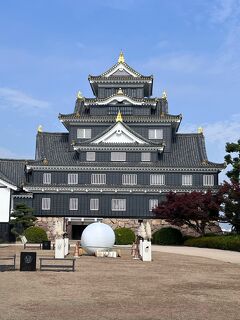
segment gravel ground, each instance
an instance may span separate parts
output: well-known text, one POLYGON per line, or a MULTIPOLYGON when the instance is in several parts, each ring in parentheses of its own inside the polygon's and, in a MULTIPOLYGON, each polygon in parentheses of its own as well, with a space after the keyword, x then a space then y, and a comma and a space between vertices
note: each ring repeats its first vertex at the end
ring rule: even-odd
MULTIPOLYGON (((24 272, 16 271, 0 272, 0 320, 33 320, 37 319, 64 320, 86 319, 91 320, 95 319, 154 320, 196 320, 203 319, 226 320, 240 320, 240 265, 205 258, 188 256, 170 253, 153 252, 153 262, 142 262, 131 258, 129 249, 122 249, 122 257, 117 259, 109 258, 97 258, 89 256, 81 256, 76 263, 76 272, 58 272, 50 271, 24 272)), ((0 247, 0 256, 9 255, 17 252, 17 267, 19 270, 19 257, 20 251, 31 251, 31 249, 22 250, 22 247, 0 247)), ((37 256, 53 255, 53 251, 38 251, 37 256)))

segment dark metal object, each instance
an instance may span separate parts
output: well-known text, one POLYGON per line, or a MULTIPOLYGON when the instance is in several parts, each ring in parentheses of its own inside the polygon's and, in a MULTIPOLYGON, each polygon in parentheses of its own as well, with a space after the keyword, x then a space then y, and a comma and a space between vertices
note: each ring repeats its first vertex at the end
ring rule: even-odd
POLYGON ((20 271, 36 271, 36 252, 21 252, 20 259, 20 271))
POLYGON ((42 250, 51 250, 51 241, 43 241, 42 244, 42 250))

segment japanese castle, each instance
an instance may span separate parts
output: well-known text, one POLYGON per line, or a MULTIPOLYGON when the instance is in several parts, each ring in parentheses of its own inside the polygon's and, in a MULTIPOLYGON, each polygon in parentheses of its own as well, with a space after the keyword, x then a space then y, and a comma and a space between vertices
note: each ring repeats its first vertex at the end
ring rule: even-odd
POLYGON ((152 210, 164 197, 170 191, 176 192, 203 191, 209 189, 218 190, 218 174, 223 168, 223 164, 210 162, 207 158, 203 133, 200 128, 197 133, 182 134, 177 133, 183 116, 169 114, 166 91, 159 97, 152 97, 153 83, 153 75, 145 76, 136 71, 125 62, 124 56, 121 52, 117 63, 101 75, 88 77, 94 98, 85 98, 79 91, 73 113, 69 114, 59 114, 59 119, 68 131, 59 133, 43 132, 39 126, 36 141, 36 151, 35 160, 22 160, 0 159, 0 238, 9 239, 9 218, 11 211, 17 203, 25 203, 34 209, 34 213, 38 220, 38 224, 47 230, 49 237, 53 236, 55 222, 61 221, 70 238, 78 239, 85 226, 94 221, 103 221, 114 227, 121 226, 136 227, 139 219, 149 219, 155 229, 160 228, 163 223, 156 219, 152 210))

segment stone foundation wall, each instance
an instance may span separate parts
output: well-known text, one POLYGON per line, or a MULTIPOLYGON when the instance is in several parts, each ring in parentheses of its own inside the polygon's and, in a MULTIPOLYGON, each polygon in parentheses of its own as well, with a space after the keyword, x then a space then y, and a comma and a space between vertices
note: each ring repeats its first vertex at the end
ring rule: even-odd
MULTIPOLYGON (((36 225, 43 228, 47 233, 49 240, 55 240, 55 229, 58 222, 64 223, 64 217, 38 217, 37 220, 36 225)), ((144 220, 144 222, 148 221, 150 224, 153 233, 158 230, 164 227, 171 226, 180 230, 183 235, 198 236, 195 230, 189 228, 188 226, 184 226, 180 228, 172 225, 168 223, 164 220, 158 219, 150 219, 148 220, 144 220)), ((108 218, 101 221, 109 225, 114 229, 118 227, 123 227, 132 229, 136 235, 139 224, 138 219, 124 219, 108 218)), ((219 233, 222 231, 218 225, 213 225, 207 229, 207 232, 219 233)))
MULTIPOLYGON (((180 228, 176 226, 173 226, 164 220, 160 219, 151 219, 147 220, 143 220, 144 222, 148 221, 150 224, 152 232, 153 233, 156 231, 162 229, 160 228, 171 226, 180 230, 181 230, 182 234, 185 235, 197 236, 198 235, 194 230, 189 228, 188 226, 184 226, 180 228)), ((136 235, 139 224, 138 219, 103 219, 102 222, 107 224, 111 226, 114 230, 118 227, 123 227, 132 229, 136 235)))
POLYGON ((57 224, 58 223, 60 222, 63 226, 64 220, 64 218, 62 217, 37 217, 37 221, 35 222, 35 226, 36 225, 44 229, 47 233, 48 239, 50 240, 54 240, 55 238, 55 232, 57 224))

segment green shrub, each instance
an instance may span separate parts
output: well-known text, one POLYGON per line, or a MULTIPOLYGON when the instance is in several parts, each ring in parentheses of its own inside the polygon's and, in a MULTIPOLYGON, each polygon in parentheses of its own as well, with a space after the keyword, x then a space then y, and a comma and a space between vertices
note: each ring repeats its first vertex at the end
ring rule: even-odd
POLYGON ((170 245, 179 245, 183 243, 183 236, 180 230, 170 227, 165 227, 167 228, 163 228, 155 232, 152 237, 152 242, 153 244, 170 245))
POLYGON ((34 226, 27 228, 24 232, 24 234, 29 242, 34 243, 42 243, 40 242, 44 241, 48 240, 48 238, 45 230, 41 228, 36 226, 34 226))
POLYGON ((184 243, 185 246, 191 246, 196 247, 209 248, 220 249, 225 250, 240 251, 240 235, 224 235, 222 236, 214 236, 216 237, 208 236, 195 238, 186 240, 184 243))
POLYGON ((135 235, 133 231, 131 229, 127 228, 117 228, 114 230, 116 239, 115 243, 118 245, 123 245, 132 244, 135 240, 135 235))

